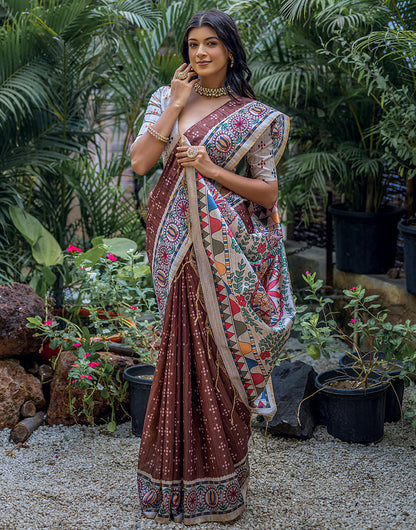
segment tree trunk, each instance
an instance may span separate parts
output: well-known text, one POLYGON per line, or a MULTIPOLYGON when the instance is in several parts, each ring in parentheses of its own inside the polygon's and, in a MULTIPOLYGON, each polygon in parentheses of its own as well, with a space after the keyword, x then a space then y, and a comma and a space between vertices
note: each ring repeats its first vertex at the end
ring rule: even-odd
POLYGON ((30 435, 34 431, 42 424, 46 415, 44 411, 40 411, 35 414, 35 416, 28 418, 26 418, 18 423, 11 431, 10 436, 10 440, 16 443, 20 442, 24 442, 30 435))
POLYGON ((21 405, 20 413, 22 416, 26 418, 35 416, 36 412, 36 407, 35 403, 31 400, 27 400, 29 401, 24 402, 22 406, 21 405))

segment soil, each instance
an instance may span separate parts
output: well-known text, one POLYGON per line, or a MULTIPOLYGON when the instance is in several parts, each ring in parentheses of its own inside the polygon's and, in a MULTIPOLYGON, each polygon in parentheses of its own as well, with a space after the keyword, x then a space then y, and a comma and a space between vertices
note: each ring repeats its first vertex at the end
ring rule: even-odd
POLYGON ((366 386, 364 381, 350 380, 341 380, 339 381, 334 381, 327 384, 328 387, 339 389, 345 389, 349 390, 354 389, 360 389, 374 386, 380 383, 375 383, 375 384, 371 382, 366 386))

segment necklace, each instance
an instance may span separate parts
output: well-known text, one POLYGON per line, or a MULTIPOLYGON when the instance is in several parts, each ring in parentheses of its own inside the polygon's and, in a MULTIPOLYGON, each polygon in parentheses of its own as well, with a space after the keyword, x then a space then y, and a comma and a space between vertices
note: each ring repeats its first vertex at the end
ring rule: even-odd
POLYGON ((227 95, 227 91, 225 87, 215 88, 209 88, 203 87, 198 83, 194 84, 194 89, 196 93, 202 96, 211 97, 215 97, 217 98, 222 96, 227 95))

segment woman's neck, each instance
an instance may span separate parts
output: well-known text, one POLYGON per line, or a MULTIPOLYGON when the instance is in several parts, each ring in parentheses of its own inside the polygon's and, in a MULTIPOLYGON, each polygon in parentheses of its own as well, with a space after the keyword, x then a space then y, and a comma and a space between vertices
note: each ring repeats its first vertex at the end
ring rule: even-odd
POLYGON ((224 87, 226 79, 226 77, 222 76, 208 76, 204 77, 200 76, 199 78, 199 82, 203 87, 208 88, 212 88, 212 89, 224 87))

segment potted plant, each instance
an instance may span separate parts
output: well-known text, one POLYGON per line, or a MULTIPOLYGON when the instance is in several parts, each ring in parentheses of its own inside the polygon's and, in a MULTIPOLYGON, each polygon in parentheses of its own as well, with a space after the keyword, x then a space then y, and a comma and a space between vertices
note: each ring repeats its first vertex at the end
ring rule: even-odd
MULTIPOLYGON (((334 219, 337 269, 358 273, 384 273, 394 265, 397 239, 397 224, 401 216, 401 197, 395 206, 388 197, 389 184, 397 181, 398 170, 386 164, 385 156, 384 132, 379 125, 385 113, 384 102, 392 84, 413 83, 413 78, 408 70, 414 62, 408 55, 414 48, 409 44, 400 57, 390 58, 393 36, 386 39, 386 46, 373 46, 371 51, 358 57, 352 44, 361 38, 363 43, 370 41, 376 28, 396 27, 397 10, 407 12, 409 6, 390 5, 380 11, 378 1, 370 1, 375 5, 367 19, 360 3, 349 6, 347 15, 344 3, 315 3, 313 10, 303 9, 298 1, 284 0, 274 9, 264 10, 262 16, 267 18, 266 36, 263 31, 253 47, 252 62, 256 92, 272 102, 278 98, 286 113, 292 117, 291 143, 292 155, 285 164, 279 180, 279 201, 290 211, 302 206, 304 219, 316 208, 318 192, 327 203, 329 188, 338 201, 329 209, 334 219), (380 58, 385 50, 387 57, 380 58), (280 25, 276 36, 276 24, 280 25), (375 61, 377 69, 372 68, 375 61)), ((410 107, 404 104, 401 108, 403 122, 410 107)), ((412 125, 409 138, 413 138, 414 121, 412 125)), ((399 134, 400 125, 395 129, 394 138, 399 134)))
POLYGON ((367 296, 365 290, 359 285, 343 291, 345 298, 344 309, 352 313, 345 331, 336 320, 337 313, 331 309, 332 299, 319 293, 324 282, 316 279, 316 274, 307 272, 303 277, 308 286, 304 300, 314 305, 311 309, 308 305, 299 306, 294 328, 299 332, 298 340, 306 346, 306 351, 314 358, 318 358, 321 354, 327 357, 335 350, 339 350, 340 338, 346 349, 341 348, 351 360, 351 367, 327 371, 317 376, 316 381, 318 400, 323 409, 323 417, 329 433, 345 441, 364 443, 379 441, 383 435, 385 416, 387 391, 391 384, 392 377, 405 377, 407 373, 415 370, 415 360, 416 326, 409 321, 399 324, 392 324, 387 321, 388 311, 381 308, 377 301, 378 295, 367 296), (398 375, 396 366, 399 362, 403 365, 398 375), (380 359, 379 351, 384 351, 384 359, 380 359))

